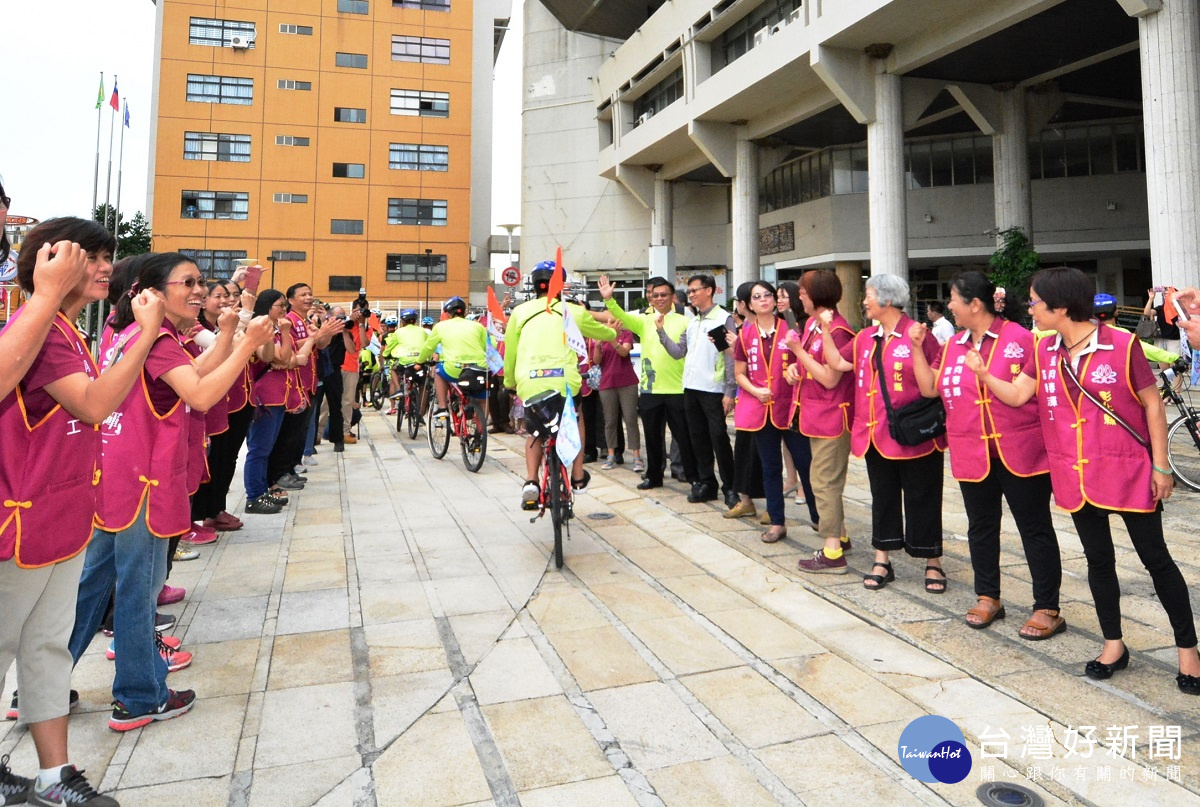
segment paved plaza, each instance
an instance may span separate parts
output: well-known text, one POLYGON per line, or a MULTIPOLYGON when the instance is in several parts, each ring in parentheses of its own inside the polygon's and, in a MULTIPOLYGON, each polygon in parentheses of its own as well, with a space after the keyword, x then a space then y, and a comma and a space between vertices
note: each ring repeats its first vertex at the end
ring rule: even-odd
MULTIPOLYGON (((1063 610, 1070 630, 1050 641, 1029 644, 1016 636, 1031 604, 1029 575, 1010 518, 1005 519, 1003 570, 1008 618, 981 632, 965 627, 961 616, 973 603, 962 502, 953 481, 945 493, 947 594, 924 593, 921 563, 894 555, 897 581, 878 593, 861 587, 869 562, 870 499, 863 464, 853 461, 847 492, 852 574, 802 578, 795 563, 820 545, 802 507, 788 503, 789 539, 767 546, 753 520, 725 521, 716 505, 690 503, 678 482, 643 497, 630 464, 594 474, 591 488, 578 499, 564 570, 549 564, 551 525, 517 509, 523 466, 520 437, 494 435, 481 473, 465 472, 454 441, 445 461, 432 461, 426 443, 398 436, 389 421, 371 412, 364 420, 361 441, 339 456, 322 449, 308 485, 279 516, 247 516, 247 527, 201 549, 201 560, 177 564, 171 583, 188 588, 188 600, 169 609, 195 662, 167 682, 199 693, 194 711, 179 719, 119 735, 106 728, 113 670, 99 635, 73 676, 82 700, 71 722, 73 760, 100 789, 126 805, 517 805, 978 804, 974 792, 986 778, 1026 785, 1050 804, 1200 805, 1200 701, 1177 692, 1175 652, 1166 617, 1122 530, 1115 527, 1131 666, 1106 683, 1082 677, 1101 642, 1080 547, 1066 516, 1056 515, 1064 561, 1063 610), (945 716, 961 727, 974 762, 970 775, 958 784, 924 784, 898 762, 897 741, 910 720, 929 714, 945 716)), ((1189 582, 1200 581, 1200 495, 1179 492, 1167 507, 1168 541, 1189 582)), ((30 774, 38 765, 25 727, 0 723, 0 749, 18 773, 30 774)))

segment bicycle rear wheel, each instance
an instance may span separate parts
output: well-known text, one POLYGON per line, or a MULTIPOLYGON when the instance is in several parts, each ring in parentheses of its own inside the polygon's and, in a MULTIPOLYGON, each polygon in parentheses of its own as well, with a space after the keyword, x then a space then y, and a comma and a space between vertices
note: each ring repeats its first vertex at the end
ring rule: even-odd
POLYGON ((382 409, 384 399, 386 398, 386 387, 382 371, 377 371, 371 375, 369 390, 370 402, 373 408, 378 412, 382 409))
POLYGON ((436 459, 442 459, 447 452, 451 433, 450 419, 449 415, 439 418, 434 418, 434 411, 432 406, 429 411, 427 428, 428 434, 428 441, 432 456, 436 459))
POLYGON ((1200 419, 1195 419, 1189 416, 1180 416, 1170 426, 1168 432, 1168 458, 1171 469, 1180 482, 1192 490, 1200 492, 1200 433, 1198 423, 1200 419))
POLYGON ((485 460, 488 435, 486 425, 486 418, 482 415, 480 403, 469 403, 464 411, 463 430, 459 436, 464 463, 469 471, 478 472, 481 468, 485 460))
POLYGON ((405 416, 407 420, 407 433, 410 439, 416 439, 422 418, 422 413, 420 409, 421 387, 407 381, 405 400, 405 416))

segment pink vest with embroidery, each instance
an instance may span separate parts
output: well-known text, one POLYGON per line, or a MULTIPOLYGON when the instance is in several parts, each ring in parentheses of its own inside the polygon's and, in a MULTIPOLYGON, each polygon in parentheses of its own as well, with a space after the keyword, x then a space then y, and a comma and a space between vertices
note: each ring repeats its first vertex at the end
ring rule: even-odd
POLYGON ((771 388, 773 398, 771 404, 764 404, 745 390, 739 389, 734 412, 735 429, 746 431, 759 431, 765 426, 769 414, 772 424, 778 429, 787 429, 793 410, 795 388, 784 379, 784 371, 792 362, 792 355, 786 343, 787 326, 784 320, 776 318, 775 332, 772 336, 774 346, 768 360, 764 359, 759 329, 755 323, 747 322, 738 334, 747 358, 747 375, 752 385, 771 388))
MULTIPOLYGON (((901 446, 891 438, 887 420, 887 411, 880 389, 873 355, 879 342, 874 336, 879 330, 878 326, 865 328, 857 334, 853 342, 853 354, 855 392, 851 444, 852 453, 857 457, 863 457, 872 443, 882 456, 892 459, 910 459, 925 456, 936 450, 944 450, 946 438, 942 437, 913 446, 901 446)), ((911 355, 914 347, 906 332, 914 321, 903 314, 896 327, 897 336, 884 337, 882 348, 883 368, 893 409, 897 409, 921 397, 913 368, 911 355)))
MULTIPOLYGON (((207 435, 208 413, 189 408, 188 459, 187 492, 190 496, 199 489, 200 484, 209 479, 207 460, 207 435)), ((184 342, 184 348, 194 360, 201 355, 202 349, 193 341, 184 342)))
MULTIPOLYGON (((969 339, 964 345, 957 336, 946 343, 937 385, 947 412, 947 430, 952 474, 958 481, 979 482, 990 473, 992 459, 989 440, 994 440, 998 456, 1007 469, 1019 477, 1048 473, 1049 467, 1036 401, 1032 400, 1015 409, 997 401, 992 394, 964 364, 971 345, 969 339)), ((1033 335, 1018 324, 997 318, 999 334, 988 347, 984 359, 991 374, 1010 383, 1021 375, 1024 364, 1035 348, 1033 335)))
MULTIPOLYGON (((291 413, 303 410, 308 404, 308 389, 304 386, 305 382, 299 371, 308 368, 309 364, 304 366, 287 370, 287 387, 284 405, 287 412, 291 413)), ((301 339, 294 328, 289 330, 287 338, 289 338, 293 355, 298 352, 301 339)))
MULTIPOLYGON (((299 366, 293 370, 298 380, 298 388, 304 392, 307 401, 315 391, 317 386, 316 369, 316 352, 314 348, 307 364, 299 366)), ((293 338, 294 350, 312 335, 309 330, 309 323, 305 318, 294 312, 290 312, 286 315, 293 324, 291 331, 293 338)))
MULTIPOLYGON (((231 387, 225 398, 227 415, 241 410, 250 404, 250 392, 252 384, 250 365, 248 364, 241 374, 231 387)), ((228 425, 228 420, 226 420, 226 428, 228 425)))
MULTIPOLYGON (((1057 505, 1073 513, 1089 502, 1101 508, 1151 513, 1156 507, 1151 490, 1152 466, 1149 452, 1108 413, 1077 392, 1058 363, 1069 361, 1064 350, 1052 351, 1057 338, 1042 338, 1037 347, 1038 396, 1044 439, 1049 458, 1052 487, 1057 505)), ((1148 440, 1149 434, 1145 411, 1133 387, 1129 371, 1130 355, 1136 336, 1101 325, 1097 337, 1100 345, 1113 345, 1113 350, 1099 350, 1082 357, 1076 374, 1084 388, 1148 440)))
MULTIPOLYGON (((255 405, 264 406, 283 406, 287 404, 290 375, 290 371, 275 369, 268 367, 263 373, 263 365, 256 357, 251 363, 255 377, 251 393, 251 400, 255 405)), ((277 349, 282 343, 283 333, 276 333, 274 337, 274 343, 277 349)))
MULTIPOLYGON (((108 532, 120 532, 134 523, 142 506, 146 504, 146 523, 151 533, 158 537, 167 538, 187 532, 191 523, 188 495, 188 473, 190 414, 183 401, 177 398, 166 413, 158 413, 151 402, 148 377, 144 371, 127 398, 101 426, 102 447, 102 472, 97 525, 108 532)), ((105 368, 114 360, 113 349, 121 337, 139 327, 135 322, 119 334, 113 334, 111 328, 106 329, 102 342, 105 368)), ((159 340, 180 340, 177 331, 167 321, 155 337, 159 340)))
MULTIPOLYGON (((36 568, 64 561, 80 553, 90 541, 95 514, 100 454, 100 437, 98 427, 79 421, 58 405, 36 422, 30 421, 21 385, 0 402, 0 505, 0 562, 13 558, 21 568, 36 568)), ((79 356, 80 370, 94 380, 100 374, 84 341, 73 325, 59 312, 47 340, 66 341, 79 356)), ((20 316, 20 308, 8 322, 20 316)))
MULTIPOLYGON (((800 432, 806 436, 820 438, 836 438, 850 430, 854 387, 853 375, 845 372, 834 389, 828 389, 814 378, 801 365, 800 370, 802 375, 797 398, 800 432)), ((824 336, 821 332, 819 322, 816 317, 811 317, 805 329, 801 342, 807 352, 820 364, 826 364, 823 349, 824 336)), ((832 324, 834 333, 840 331, 853 336, 854 332, 842 314, 835 312, 832 324)))

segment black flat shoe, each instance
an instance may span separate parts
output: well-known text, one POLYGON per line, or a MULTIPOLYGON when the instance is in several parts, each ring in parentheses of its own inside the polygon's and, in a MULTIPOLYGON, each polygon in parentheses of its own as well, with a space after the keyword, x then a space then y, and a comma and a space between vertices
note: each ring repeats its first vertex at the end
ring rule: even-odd
MULTIPOLYGON (((1085 669, 1086 676, 1094 680, 1106 680, 1111 678, 1115 672, 1126 669, 1129 664, 1129 652, 1126 646, 1121 657, 1111 664, 1105 664, 1096 659, 1087 662, 1085 669)), ((1193 678, 1197 683, 1197 687, 1200 688, 1200 679, 1193 678)), ((1181 681, 1180 688, 1184 686, 1181 681)), ((1196 694, 1200 694, 1199 688, 1196 694)))
POLYGON ((645 490, 663 487, 663 482, 657 482, 645 479, 635 487, 639 490, 645 490))
POLYGON ((1192 676, 1179 673, 1176 678, 1177 686, 1182 693, 1192 695, 1200 695, 1200 676, 1192 676))

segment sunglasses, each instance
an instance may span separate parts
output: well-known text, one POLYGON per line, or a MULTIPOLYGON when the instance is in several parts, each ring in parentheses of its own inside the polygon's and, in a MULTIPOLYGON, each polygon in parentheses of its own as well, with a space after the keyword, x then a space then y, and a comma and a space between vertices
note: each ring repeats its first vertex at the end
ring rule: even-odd
POLYGON ((205 280, 201 277, 190 277, 183 280, 171 281, 166 281, 164 285, 183 285, 188 289, 192 289, 199 285, 203 285, 205 280))
POLYGON ((775 299, 775 296, 765 292, 763 293, 758 293, 752 294, 752 300, 775 299))

